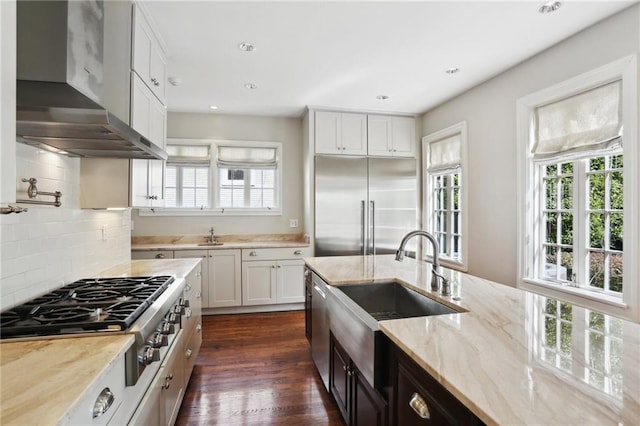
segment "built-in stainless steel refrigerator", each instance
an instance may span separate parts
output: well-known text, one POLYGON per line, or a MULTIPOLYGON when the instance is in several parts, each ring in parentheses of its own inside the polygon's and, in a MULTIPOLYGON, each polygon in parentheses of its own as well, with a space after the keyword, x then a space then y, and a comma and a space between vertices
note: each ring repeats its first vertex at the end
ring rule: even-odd
MULTIPOLYGON (((417 229, 417 165, 415 159, 315 156, 315 256, 383 254, 395 253, 403 236, 409 231, 417 229)), ((415 241, 413 245, 408 247, 408 252, 415 252, 415 241)))

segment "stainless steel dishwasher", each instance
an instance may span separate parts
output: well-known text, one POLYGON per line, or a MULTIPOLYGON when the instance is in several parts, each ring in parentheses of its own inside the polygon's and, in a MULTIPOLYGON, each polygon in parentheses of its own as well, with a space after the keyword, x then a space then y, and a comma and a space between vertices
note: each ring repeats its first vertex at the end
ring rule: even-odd
POLYGON ((330 340, 329 321, 329 313, 327 303, 327 284, 313 272, 312 283, 313 283, 312 302, 312 311, 311 316, 312 322, 311 345, 312 357, 326 389, 329 390, 329 371, 330 349, 329 344, 330 340))

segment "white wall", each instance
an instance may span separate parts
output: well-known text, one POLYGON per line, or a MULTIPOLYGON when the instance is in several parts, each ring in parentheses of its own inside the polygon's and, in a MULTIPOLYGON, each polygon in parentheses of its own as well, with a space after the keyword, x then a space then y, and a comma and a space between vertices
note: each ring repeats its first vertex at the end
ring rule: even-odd
POLYGON ((278 216, 231 216, 165 217, 139 216, 137 210, 133 211, 132 217, 134 222, 133 235, 160 235, 207 234, 209 227, 214 226, 217 234, 268 234, 301 233, 303 229, 303 177, 302 154, 302 119, 292 118, 183 113, 168 113, 167 138, 178 138, 211 139, 282 142, 283 146, 283 214, 278 216), (299 228, 289 228, 289 219, 299 219, 299 228))
POLYGON ((469 273, 488 279, 515 286, 517 261, 517 234, 516 99, 633 53, 640 52, 640 6, 636 5, 564 41, 492 79, 429 111, 423 115, 423 135, 427 135, 466 119, 468 127, 469 167, 469 204, 466 209, 469 220, 469 273))
MULTIPOLYGON (((38 181, 38 189, 42 191, 62 191, 62 207, 42 206, 22 204, 30 210, 24 213, 0 216, 0 311, 80 278, 90 277, 113 266, 130 260, 130 211, 99 211, 79 209, 79 174, 80 160, 42 151, 22 144, 16 144, 17 192, 17 199, 28 198, 24 192, 28 184, 22 183, 21 178, 35 177, 38 181), (106 241, 103 240, 102 227, 106 227, 106 241)), ((41 196, 40 200, 49 201, 53 197, 41 196)))

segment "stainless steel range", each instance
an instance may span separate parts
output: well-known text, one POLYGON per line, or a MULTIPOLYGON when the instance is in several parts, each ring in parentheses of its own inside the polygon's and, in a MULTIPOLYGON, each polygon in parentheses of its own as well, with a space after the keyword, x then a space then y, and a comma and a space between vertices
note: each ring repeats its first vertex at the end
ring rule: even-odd
POLYGON ((125 355, 126 373, 126 386, 134 386, 147 365, 161 361, 181 327, 181 317, 188 303, 182 299, 184 284, 182 280, 177 281, 171 276, 146 276, 142 277, 83 279, 72 283, 22 304, 0 314, 0 338, 5 339, 89 335, 100 333, 131 333, 135 335, 136 342, 125 355))

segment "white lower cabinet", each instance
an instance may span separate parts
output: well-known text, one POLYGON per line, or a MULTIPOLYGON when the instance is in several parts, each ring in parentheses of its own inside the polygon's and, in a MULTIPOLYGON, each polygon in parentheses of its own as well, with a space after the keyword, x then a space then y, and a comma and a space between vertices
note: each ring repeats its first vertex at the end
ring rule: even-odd
POLYGON ((175 258, 202 258, 202 307, 207 308, 242 306, 241 273, 241 250, 226 250, 175 250, 175 258))
POLYGON ((185 387, 185 381, 183 363, 183 331, 181 330, 173 345, 142 400, 138 408, 129 422, 130 425, 143 426, 173 425, 176 420, 185 387))
POLYGON ((246 306, 293 303, 299 303, 304 302, 304 282, 303 278, 304 268, 304 262, 302 258, 310 254, 309 248, 279 249, 262 249, 242 250, 242 304, 246 306))

